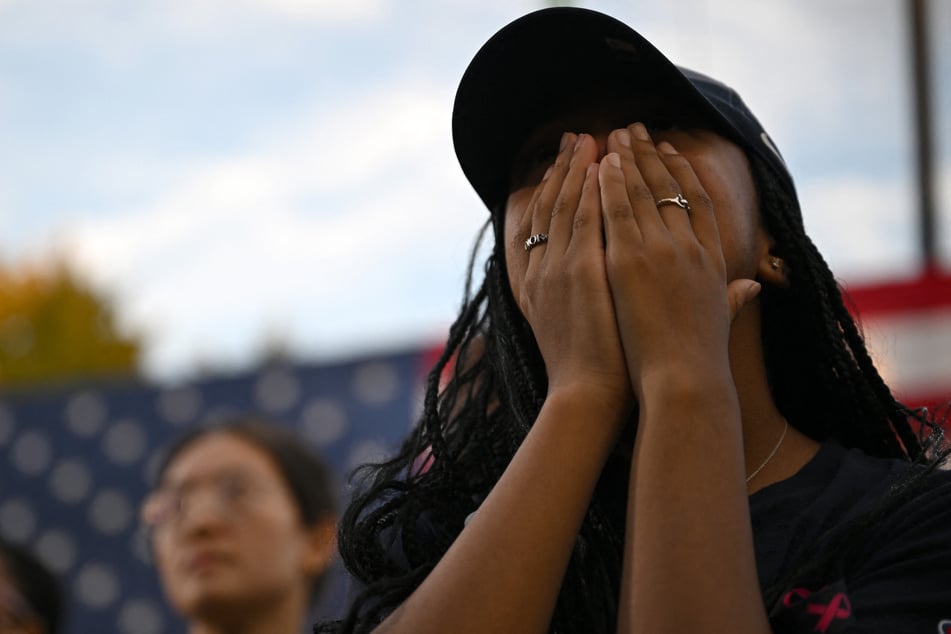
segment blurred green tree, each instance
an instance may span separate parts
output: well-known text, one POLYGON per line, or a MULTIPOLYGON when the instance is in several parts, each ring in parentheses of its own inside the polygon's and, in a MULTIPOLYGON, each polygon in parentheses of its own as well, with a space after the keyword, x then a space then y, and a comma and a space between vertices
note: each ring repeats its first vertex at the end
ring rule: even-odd
POLYGON ((137 375, 141 343, 138 338, 120 332, 109 300, 81 281, 63 261, 50 266, 34 266, 0 267, 0 389, 26 387, 44 383, 54 383, 89 378, 129 378, 137 375))

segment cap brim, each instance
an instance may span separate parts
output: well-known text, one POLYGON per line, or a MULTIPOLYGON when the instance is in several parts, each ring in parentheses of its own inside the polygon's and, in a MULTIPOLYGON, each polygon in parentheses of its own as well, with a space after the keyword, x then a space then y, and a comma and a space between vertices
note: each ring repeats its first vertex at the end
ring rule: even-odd
POLYGON ((559 7, 533 12, 508 24, 487 41, 470 63, 459 85, 453 109, 453 135, 455 150, 464 173, 488 208, 494 211, 504 204, 509 192, 510 169, 521 147, 535 128, 581 99, 623 99, 645 94, 662 95, 677 102, 680 107, 695 108, 699 116, 707 117, 718 131, 734 137, 732 126, 677 67, 645 39, 625 24, 609 16, 587 9, 559 7))

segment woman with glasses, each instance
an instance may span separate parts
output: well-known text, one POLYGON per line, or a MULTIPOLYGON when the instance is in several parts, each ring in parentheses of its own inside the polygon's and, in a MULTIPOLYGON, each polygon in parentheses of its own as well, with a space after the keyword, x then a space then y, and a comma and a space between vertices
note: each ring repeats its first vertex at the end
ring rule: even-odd
POLYGON ((142 505, 142 520, 150 530, 151 544, 165 592, 172 605, 189 621, 189 634, 240 633, 295 633, 304 631, 309 612, 334 552, 334 507, 331 478, 325 466, 303 442, 287 429, 261 422, 242 420, 190 432, 170 448, 159 468, 157 486, 142 505))

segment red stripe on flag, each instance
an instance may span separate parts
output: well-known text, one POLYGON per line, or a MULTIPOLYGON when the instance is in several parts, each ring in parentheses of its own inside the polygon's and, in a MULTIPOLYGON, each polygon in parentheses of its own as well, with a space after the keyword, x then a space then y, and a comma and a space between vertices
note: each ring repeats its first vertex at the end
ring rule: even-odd
POLYGON ((935 266, 928 266, 919 277, 907 280, 884 282, 854 286, 843 283, 844 291, 861 317, 876 316, 891 313, 905 313, 947 307, 951 307, 951 273, 941 271, 935 266))

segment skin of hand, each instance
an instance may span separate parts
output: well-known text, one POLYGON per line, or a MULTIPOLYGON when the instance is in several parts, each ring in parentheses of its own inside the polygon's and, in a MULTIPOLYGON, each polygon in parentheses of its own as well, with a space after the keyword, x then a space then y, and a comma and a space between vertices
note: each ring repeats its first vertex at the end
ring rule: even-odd
POLYGON ((518 451, 475 515, 426 579, 375 631, 380 632, 444 632, 449 622, 453 632, 547 632, 567 565, 595 485, 628 415, 632 396, 605 271, 597 161, 600 151, 591 136, 567 134, 553 166, 541 183, 523 186, 510 193, 506 213, 506 261, 514 295, 536 333, 550 378, 548 394, 536 420, 518 451), (548 232, 550 241, 527 252, 523 245, 528 235, 548 232))
POLYGON ((728 280, 713 203, 686 158, 665 141, 656 148, 643 124, 638 123, 611 133, 608 142, 609 152, 600 163, 599 178, 604 211, 607 273, 627 366, 639 401, 643 396, 643 376, 653 372, 728 364, 729 325, 740 310, 759 293, 759 284, 750 279, 728 280), (657 206, 657 200, 682 194, 690 204, 690 211, 670 202, 657 206))
MULTIPOLYGON (((629 408, 631 401, 630 381, 623 355, 606 268, 598 174, 598 145, 590 135, 565 133, 555 160, 531 195, 521 215, 509 214, 506 219, 509 242, 506 254, 510 281, 516 301, 533 330, 546 366, 550 394, 562 389, 591 391, 622 409, 629 408), (550 239, 526 253, 523 246, 525 237, 545 233, 550 239)), ((512 194, 517 209, 522 197, 529 195, 527 189, 512 194)))
MULTIPOLYGON (((720 186, 746 165, 721 158, 709 163, 712 173, 696 161, 707 181, 702 184, 690 160, 667 142, 655 144, 641 124, 611 133, 606 156, 600 161, 599 176, 604 217, 607 270, 626 360, 639 405, 638 429, 630 479, 625 557, 619 611, 618 632, 728 631, 761 634, 770 631, 759 592, 744 480, 744 458, 740 404, 730 365, 730 329, 735 316, 757 295, 759 285, 746 277, 731 277, 738 270, 754 269, 763 245, 738 237, 751 215, 725 206, 714 211, 714 199, 703 185, 720 186), (655 201, 681 193, 690 203, 690 209, 655 201), (718 218, 728 219, 725 230, 718 226, 718 218), (724 249, 721 236, 729 238, 729 249, 724 249)), ((700 159, 706 154, 728 159, 733 144, 714 140, 694 146, 700 159)), ((729 186, 716 193, 717 202, 729 201, 729 186)))

